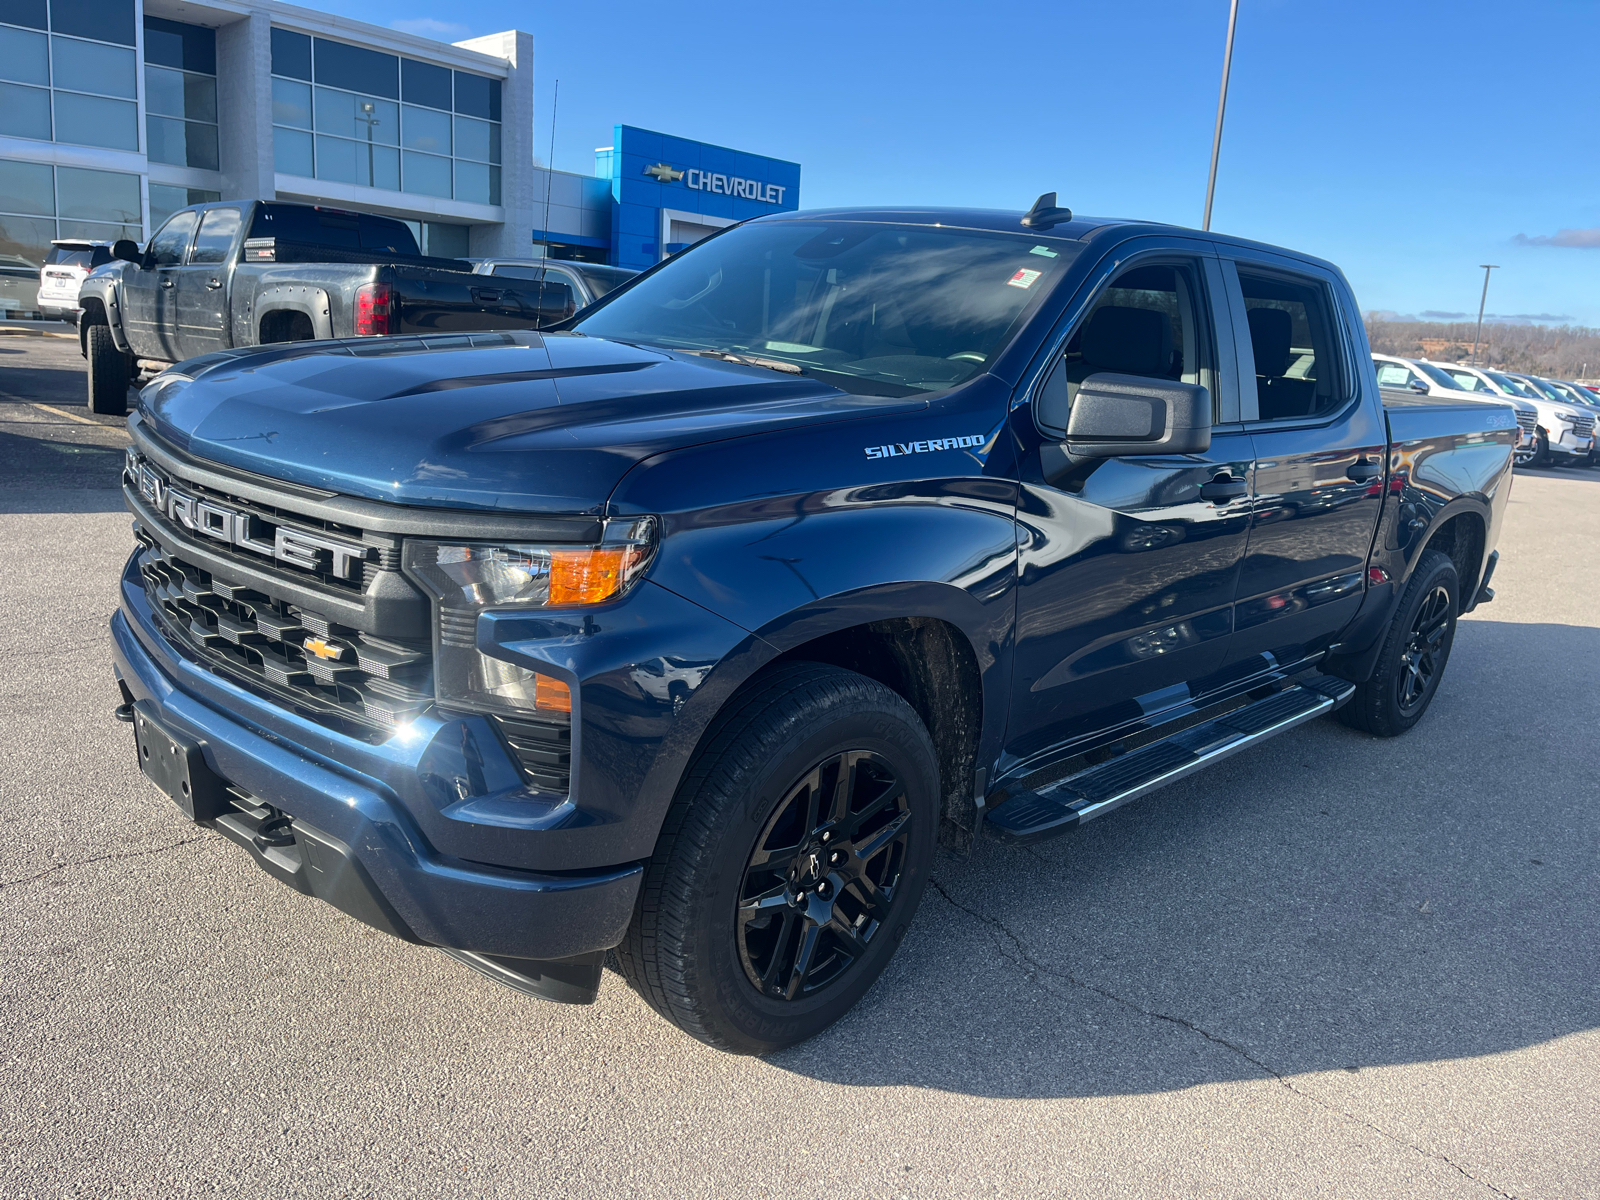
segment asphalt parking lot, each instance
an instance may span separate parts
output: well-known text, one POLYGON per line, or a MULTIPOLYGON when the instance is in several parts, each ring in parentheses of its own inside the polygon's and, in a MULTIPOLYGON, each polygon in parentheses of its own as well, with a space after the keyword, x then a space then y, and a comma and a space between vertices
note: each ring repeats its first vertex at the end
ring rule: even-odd
POLYGON ((983 843, 969 861, 942 860, 910 936, 868 999, 826 1036, 766 1060, 726 1057, 678 1034, 609 973, 594 1007, 554 1006, 503 990, 433 951, 392 941, 262 875, 230 842, 192 825, 137 775, 128 728, 116 722, 106 623, 130 537, 116 482, 124 432, 83 410, 82 364, 74 341, 0 336, 0 1049, 0 1195, 24 1197, 156 1195, 666 1197, 1246 1196, 1577 1197, 1600 1195, 1600 696, 1600 470, 1517 472, 1494 601, 1463 621, 1444 685, 1421 727, 1385 742, 1321 720, 1031 851, 983 843))

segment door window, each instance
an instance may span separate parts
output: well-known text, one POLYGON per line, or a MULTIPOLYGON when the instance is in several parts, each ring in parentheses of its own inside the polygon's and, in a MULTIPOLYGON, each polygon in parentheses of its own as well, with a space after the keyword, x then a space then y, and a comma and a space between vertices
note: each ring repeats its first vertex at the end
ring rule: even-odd
POLYGON ((231 208, 209 210, 205 213, 189 260, 191 264, 214 263, 225 263, 237 236, 241 221, 240 210, 231 208))
POLYGON ((1082 383, 1091 375, 1106 372, 1211 386, 1200 352, 1204 343, 1197 318, 1196 298, 1200 295, 1194 270, 1188 265, 1162 265, 1135 266, 1116 278, 1103 293, 1068 342, 1062 360, 1056 364, 1041 391, 1035 414, 1042 430, 1055 437, 1063 437, 1072 404, 1082 383))
POLYGON ((1260 420, 1267 421, 1324 416, 1343 406, 1347 393, 1340 377, 1335 326, 1326 288, 1318 282, 1285 276, 1250 273, 1240 265, 1239 280, 1245 303, 1249 337, 1253 355, 1260 420))
POLYGON ((174 215, 152 238, 147 255, 149 267, 173 266, 181 264, 197 223, 198 214, 192 211, 185 211, 174 215))

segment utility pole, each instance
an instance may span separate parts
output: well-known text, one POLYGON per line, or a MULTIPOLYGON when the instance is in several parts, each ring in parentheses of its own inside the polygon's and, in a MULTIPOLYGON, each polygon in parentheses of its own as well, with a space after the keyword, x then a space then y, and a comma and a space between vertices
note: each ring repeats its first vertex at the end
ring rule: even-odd
POLYGON ((1215 187, 1231 69, 1231 59, 1234 42, 1239 0, 1231 0, 1230 15, 1226 39, 1219 98, 1202 226, 1206 232, 1210 229, 1215 187))
POLYGON ((1476 357, 1480 340, 1488 286, 1489 286, 1490 272, 1494 269, 1498 269, 1498 265, 1490 264, 1480 264, 1485 271, 1485 279, 1482 293, 1471 361, 1469 365, 1476 366, 1476 357))

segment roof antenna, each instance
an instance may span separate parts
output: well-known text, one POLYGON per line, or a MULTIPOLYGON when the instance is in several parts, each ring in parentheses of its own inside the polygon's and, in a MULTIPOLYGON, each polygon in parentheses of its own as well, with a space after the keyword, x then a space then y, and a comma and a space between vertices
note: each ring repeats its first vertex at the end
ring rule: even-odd
POLYGON ((1042 230, 1052 228, 1054 225, 1071 221, 1073 215, 1070 209, 1056 206, 1057 193, 1051 192, 1041 195, 1030 210, 1021 220, 1022 225, 1029 228, 1042 230))

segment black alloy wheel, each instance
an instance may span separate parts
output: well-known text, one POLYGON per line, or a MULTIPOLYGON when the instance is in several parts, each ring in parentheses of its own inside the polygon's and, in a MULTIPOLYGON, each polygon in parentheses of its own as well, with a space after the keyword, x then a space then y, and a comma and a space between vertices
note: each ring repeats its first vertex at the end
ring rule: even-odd
POLYGON ((941 789, 937 757, 926 727, 904 699, 885 685, 849 670, 814 662, 776 666, 722 703, 683 776, 642 879, 632 921, 615 955, 626 980, 658 1013, 707 1045, 738 1053, 765 1054, 815 1036, 849 1011, 881 974, 910 926, 934 860, 941 789))
POLYGON ((1408 714, 1422 704, 1431 693, 1431 687, 1438 673, 1442 669, 1446 635, 1452 631, 1454 602, 1450 591, 1442 585, 1434 586, 1417 610, 1405 648, 1400 657, 1401 669, 1396 675, 1397 702, 1401 711, 1408 714))
POLYGON ((763 994, 793 1001, 834 985, 864 958, 890 913, 906 859, 913 818, 902 781, 890 761, 868 750, 847 750, 813 767, 778 805, 746 863, 737 914, 739 960, 749 982, 763 994))
POLYGON ((1423 550, 1391 619, 1371 677, 1358 685, 1354 697, 1335 713, 1342 723, 1376 736, 1391 737, 1407 731, 1422 718, 1437 691, 1452 648, 1460 606, 1460 583, 1453 560, 1441 551, 1423 550))

